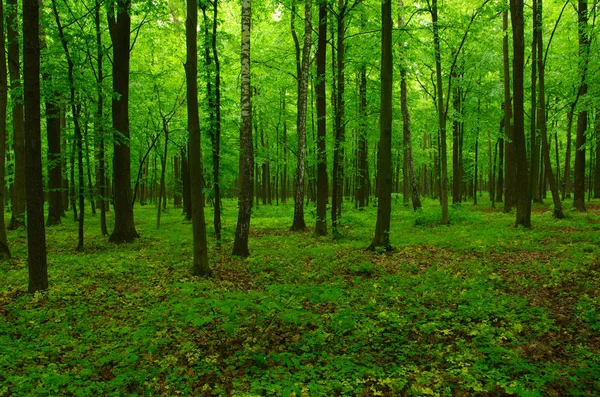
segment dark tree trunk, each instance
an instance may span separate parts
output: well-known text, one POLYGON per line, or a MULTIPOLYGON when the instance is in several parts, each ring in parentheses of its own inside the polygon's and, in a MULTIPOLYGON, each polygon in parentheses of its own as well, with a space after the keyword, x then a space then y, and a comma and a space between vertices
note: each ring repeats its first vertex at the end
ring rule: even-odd
POLYGON ((173 195, 174 199, 174 208, 182 208, 182 198, 181 167, 181 157, 177 155, 174 158, 174 191, 173 195))
POLYGON ((104 78, 103 71, 103 57, 102 34, 100 23, 100 0, 96 0, 95 20, 95 24, 97 59, 97 103, 96 116, 95 135, 97 148, 96 157, 97 162, 96 175, 96 190, 99 198, 98 205, 100 212, 100 216, 101 232, 103 236, 108 235, 106 220, 106 216, 107 206, 106 201, 108 195, 106 189, 105 150, 104 127, 104 98, 102 86, 104 78))
POLYGON ((288 179, 287 174, 287 130, 286 107, 286 89, 282 90, 283 94, 282 104, 283 124, 283 144, 282 142, 283 150, 283 167, 281 187, 281 201, 284 205, 287 201, 287 192, 288 194, 287 183, 288 179))
POLYGON ((541 33, 541 25, 539 25, 538 10, 538 4, 537 0, 533 0, 532 9, 533 7, 532 20, 532 44, 531 48, 532 52, 531 75, 531 92, 530 115, 530 149, 531 153, 530 168, 530 178, 529 185, 533 202, 538 203, 542 203, 542 199, 538 183, 540 163, 540 143, 537 137, 537 131, 539 127, 536 122, 536 106, 537 60, 536 60, 538 37, 541 33))
POLYGON ((41 140, 40 87, 40 55, 39 32, 39 0, 23 0, 23 44, 24 62, 23 67, 24 85, 25 125, 25 144, 27 160, 26 165, 27 208, 28 254, 29 282, 28 291, 31 293, 48 288, 48 281, 46 251, 46 239, 44 223, 44 200, 42 166, 41 140))
MULTIPOLYGON (((203 194, 204 182, 202 171, 201 137, 198 106, 198 93, 197 80, 198 66, 197 43, 198 11, 197 0, 187 0, 186 39, 186 61, 185 65, 187 102, 189 142, 189 174, 191 185, 191 198, 193 238, 193 274, 197 276, 206 276, 210 274, 207 252, 207 246, 206 229, 204 213, 204 199, 203 194)), ((165 156, 167 147, 165 142, 165 156)), ((159 207, 160 212, 160 199, 159 207)))
POLYGON ((114 196, 115 220, 114 230, 110 237, 110 241, 117 243, 129 243, 139 236, 135 227, 132 200, 130 169, 129 122, 129 80, 130 58, 130 38, 131 20, 129 14, 131 0, 118 0, 116 6, 112 3, 109 10, 108 19, 109 29, 113 47, 113 90, 116 94, 112 100, 112 122, 114 132, 113 182, 114 196), (118 12, 115 16, 115 7, 118 12))
POLYGON ((357 172, 358 176, 357 181, 357 204, 358 208, 365 208, 368 193, 367 190, 367 176, 366 172, 368 157, 367 124, 367 90, 366 65, 362 65, 360 72, 359 101, 359 128, 357 155, 357 172))
MULTIPOLYGON (((574 196, 573 205, 579 212, 586 212, 585 203, 585 154, 586 134, 588 113, 585 107, 578 112, 577 124, 574 177, 574 196)), ((587 94, 588 86, 587 81, 588 57, 590 42, 588 28, 588 12, 586 0, 578 0, 579 48, 580 59, 579 63, 581 83, 580 83, 578 96, 582 98, 587 94)))
POLYGON ((374 250, 378 247, 382 247, 387 250, 391 250, 390 236, 392 181, 393 177, 392 170, 392 99, 393 77, 392 36, 393 25, 391 11, 391 0, 382 0, 382 42, 381 47, 382 51, 381 68, 381 99, 380 122, 380 138, 378 154, 378 198, 377 219, 374 237, 368 249, 374 250))
MULTIPOLYGON (((83 146, 82 140, 83 140, 80 123, 81 105, 76 105, 76 100, 74 74, 74 64, 68 46, 61 21, 58 12, 56 5, 56 1, 52 0, 52 4, 55 20, 57 24, 60 40, 66 57, 68 68, 68 79, 70 91, 70 102, 74 125, 74 135, 77 151, 78 177, 78 189, 77 194, 79 199, 78 236, 78 241, 77 250, 83 250, 84 246, 84 220, 85 214, 84 207, 85 203, 84 188, 83 146)), ((74 213, 76 208, 74 204, 74 213)))
MULTIPOLYGON (((452 182, 452 204, 459 204, 462 199, 462 181, 463 177, 462 172, 460 154, 461 156, 460 139, 460 134, 461 124, 459 119, 461 110, 461 104, 460 93, 457 85, 452 92, 452 103, 454 115, 454 119, 452 123, 452 138, 453 142, 452 151, 453 178, 452 182)), ((457 77, 457 73, 453 73, 453 78, 457 77)))
POLYGON ((332 225, 333 233, 339 235, 338 224, 338 218, 341 217, 343 200, 344 162, 345 122, 345 103, 344 99, 345 81, 345 74, 344 70, 345 66, 345 23, 346 5, 344 0, 338 0, 337 28, 337 38, 336 68, 337 86, 335 90, 336 94, 335 104, 334 108, 335 112, 335 131, 333 161, 332 192, 332 225))
POLYGON ((89 147, 88 134, 89 130, 87 122, 84 129, 84 134, 83 138, 85 146, 85 157, 87 173, 88 187, 88 191, 89 199, 91 207, 91 211, 93 215, 96 215, 96 207, 95 196, 96 194, 94 185, 92 179, 92 164, 90 160, 90 151, 89 147))
POLYGON ((298 145, 295 194, 294 219, 291 228, 292 231, 301 231, 306 229, 304 217, 304 197, 306 146, 307 101, 308 99, 308 77, 310 61, 310 51, 312 35, 312 26, 311 22, 312 14, 312 4, 311 0, 306 0, 305 5, 305 19, 304 40, 302 52, 302 63, 299 76, 299 85, 297 107, 297 125, 298 145))
POLYGON ((167 164, 168 154, 168 148, 169 134, 168 123, 166 117, 162 116, 163 127, 163 131, 165 138, 164 150, 161 163, 161 170, 160 185, 157 206, 157 229, 161 228, 160 227, 160 221, 162 209, 162 206, 166 204, 166 190, 165 177, 167 164))
POLYGON ((595 168, 594 191, 594 198, 600 198, 600 106, 595 111, 595 131, 596 149, 595 168))
POLYGON ((186 145, 181 149, 182 169, 182 180, 183 202, 183 208, 186 221, 191 221, 192 219, 191 192, 190 183, 190 175, 187 153, 185 146, 190 146, 186 145))
POLYGON ((242 16, 241 21, 242 29, 241 52, 241 118, 240 141, 240 183, 241 189, 239 197, 239 207, 238 218, 232 255, 243 257, 249 256, 248 241, 253 198, 253 183, 254 155, 252 140, 252 116, 250 66, 250 40, 251 18, 251 0, 242 0, 242 16))
POLYGON ((21 86, 19 44, 18 32, 19 28, 19 20, 18 15, 17 0, 6 0, 7 10, 7 21, 8 59, 8 65, 10 81, 10 90, 12 106, 13 144, 15 166, 14 164, 14 169, 12 207, 12 212, 9 226, 9 230, 13 230, 26 225, 25 224, 26 186, 26 163, 25 136, 23 107, 21 86))
POLYGON ((440 193, 442 212, 441 224, 449 224, 448 203, 448 182, 447 159, 446 130, 446 114, 443 97, 443 92, 441 56, 439 30, 437 4, 437 0, 433 0, 431 9, 433 28, 435 53, 436 73, 437 96, 438 106, 439 135, 439 143, 441 180, 440 193))
MULTIPOLYGON (((543 44, 542 31, 540 31, 537 37, 537 51, 538 53, 537 60, 539 84, 539 102, 537 112, 538 125, 541 133, 542 153, 542 158, 545 172, 545 176, 549 184, 552 195, 554 208, 553 213, 554 217, 560 219, 564 218, 561 200, 559 195, 558 184, 553 172, 550 157, 550 150, 548 142, 546 117, 545 108, 545 67, 542 54, 543 48, 543 44)), ((537 14, 538 26, 542 26, 543 14, 543 0, 537 0, 537 14)))
POLYGON ((212 30, 210 34, 208 29, 209 23, 206 13, 206 7, 202 6, 204 21, 205 43, 206 82, 207 88, 207 97, 209 109, 209 119, 210 125, 208 130, 212 146, 213 174, 213 181, 212 186, 214 198, 213 210, 214 210, 213 222, 218 249, 221 245, 221 204, 219 176, 220 172, 221 117, 220 112, 220 64, 218 56, 217 41, 216 37, 218 24, 218 0, 213 1, 213 9, 212 30), (214 81, 212 76, 213 69, 213 57, 214 59, 214 81))
POLYGON ((328 194, 328 183, 326 141, 326 128, 327 124, 326 101, 326 63, 327 41, 327 6, 323 1, 319 5, 319 14, 318 45, 316 57, 317 78, 316 89, 317 133, 317 210, 317 214, 315 231, 315 235, 319 236, 323 236, 327 235, 327 225, 326 221, 328 194))
POLYGON ((4 217, 5 185, 6 157, 7 127, 6 128, 7 116, 8 88, 6 56, 5 49, 4 20, 3 3, 0 0, 0 260, 10 259, 11 255, 7 241, 7 236, 4 217))
POLYGON ((503 18, 503 31, 504 35, 503 42, 503 59, 504 103, 504 129, 507 140, 504 140, 504 161, 503 166, 500 171, 504 174, 503 186, 504 196, 504 212, 509 213, 513 207, 514 201, 514 190, 516 174, 514 147, 514 136, 513 125, 511 124, 512 116, 511 94, 510 87, 510 79, 508 29, 508 12, 504 11, 502 14, 503 18))
POLYGON ((46 100, 46 119, 48 150, 48 161, 49 207, 47 220, 46 222, 47 226, 56 225, 61 224, 61 217, 63 213, 62 202, 62 180, 61 157, 61 139, 60 116, 60 109, 53 100, 57 98, 55 93, 54 98, 46 100))
POLYGON ((529 185, 529 176, 524 129, 524 42, 524 33, 523 0, 510 0, 511 17, 513 36, 513 85, 514 107, 514 129, 513 133, 514 143, 514 151, 516 167, 516 181, 515 186, 517 201, 516 225, 520 225, 528 228, 531 227, 531 195, 529 185))
MULTIPOLYGON (((404 184, 409 186, 412 204, 415 211, 421 208, 421 203, 416 179, 413 155, 412 150, 411 123, 408 102, 407 73, 404 55, 402 50, 400 59, 401 67, 400 71, 401 79, 401 106, 403 121, 404 171, 404 184)), ((399 21, 399 26, 405 27, 404 18, 400 14, 399 21)), ((400 11, 404 13, 404 5, 402 0, 400 2, 400 11)), ((403 46, 400 47, 403 51, 403 46)))

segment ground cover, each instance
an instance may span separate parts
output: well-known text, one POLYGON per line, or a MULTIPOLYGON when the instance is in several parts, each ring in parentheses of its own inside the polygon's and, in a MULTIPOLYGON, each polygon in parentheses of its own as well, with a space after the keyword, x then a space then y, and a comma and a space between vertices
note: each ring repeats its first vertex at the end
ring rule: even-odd
MULTIPOLYGON (((65 218, 62 226, 48 228, 50 291, 33 295, 25 294, 27 281, 25 231, 10 232, 9 240, 15 260, 0 263, 0 395, 29 396, 229 395, 236 396, 402 396, 425 395, 456 396, 592 396, 600 394, 600 201, 592 201, 586 214, 568 211, 566 220, 553 220, 547 206, 534 206, 532 231, 513 227, 514 216, 490 209, 490 204, 453 206, 450 226, 439 226, 440 211, 438 202, 426 199, 424 210, 414 213, 397 201, 394 205, 391 239, 394 253, 365 252, 374 228, 376 209, 355 210, 350 202, 345 208, 340 239, 313 237, 312 232, 290 233, 293 206, 260 206, 254 210, 250 245, 251 257, 245 260, 229 257, 237 212, 234 201, 225 201, 223 251, 216 251, 213 239, 209 239, 213 278, 202 280, 191 277, 191 225, 184 223, 179 209, 169 209, 162 217, 162 227, 156 231, 154 207, 136 207, 136 219, 141 238, 131 245, 113 245, 100 235, 97 217, 87 216, 85 252, 76 252, 76 224, 65 218)), ((314 213, 307 209, 307 223, 314 225, 314 213)))

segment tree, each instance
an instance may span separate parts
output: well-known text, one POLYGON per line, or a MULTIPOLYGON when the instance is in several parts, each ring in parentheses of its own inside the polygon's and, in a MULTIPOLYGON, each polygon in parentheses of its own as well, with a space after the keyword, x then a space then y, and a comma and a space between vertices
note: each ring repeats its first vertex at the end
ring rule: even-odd
POLYGON ((503 72, 504 94, 504 133, 508 139, 503 139, 504 145, 504 161, 499 171, 500 173, 504 172, 503 184, 504 188, 504 213, 510 213, 513 204, 515 177, 514 152, 514 131, 512 121, 512 106, 510 84, 510 72, 508 22, 508 12, 504 10, 502 14, 503 26, 503 72))
POLYGON ((196 0, 187 0, 186 36, 186 62, 185 67, 186 75, 189 145, 189 168, 191 187, 192 222, 194 242, 193 274, 197 276, 205 276, 210 274, 207 252, 206 228, 204 214, 202 162, 200 127, 198 109, 198 100, 197 75, 198 67, 197 44, 198 9, 196 0))
POLYGON ((7 0, 8 9, 7 14, 8 64, 10 81, 12 109, 13 144, 15 165, 14 182, 11 199, 12 203, 12 211, 9 229, 13 230, 25 225, 26 183, 26 159, 24 121, 23 107, 21 87, 20 64, 18 30, 18 17, 17 0, 7 0))
POLYGON ((26 176, 27 198, 28 262, 29 274, 29 284, 28 291, 32 293, 48 288, 47 260, 46 255, 46 239, 44 223, 44 200, 42 166, 41 140, 40 83, 40 53, 39 30, 39 5, 38 0, 23 0, 23 62, 25 121, 25 140, 27 160, 26 176))
POLYGON ((514 124, 513 131, 515 159, 516 159, 516 181, 515 185, 517 198, 517 202, 516 225, 520 225, 528 228, 531 227, 531 195, 529 185, 528 166, 524 130, 524 33, 523 0, 510 0, 510 5, 513 39, 513 87, 514 109, 514 124))
POLYGON ((302 63, 299 78, 299 85, 297 107, 298 111, 297 116, 297 126, 298 146, 297 161, 294 215, 293 223, 291 227, 291 231, 300 231, 305 229, 306 225, 304 219, 304 196, 305 174, 306 142, 307 101, 308 95, 308 76, 310 60, 311 35, 312 31, 311 14, 312 4, 311 0, 306 0, 305 7, 305 19, 304 40, 302 54, 302 63))
MULTIPOLYGON (((542 159, 544 167, 544 172, 549 184, 553 200, 554 209, 553 214, 555 218, 560 219, 565 218, 562 209, 562 204, 560 199, 557 180, 554 175, 550 158, 550 150, 548 140, 546 115, 545 92, 545 64, 543 54, 543 35, 541 30, 537 36, 537 57, 538 75, 539 83, 538 87, 539 91, 539 101, 537 111, 537 123, 539 127, 541 135, 542 153, 542 159)), ((538 26, 541 28, 543 19, 543 0, 537 0, 537 8, 533 10, 537 15, 538 26)))
POLYGON ((241 69, 241 113, 239 174, 240 184, 239 205, 238 218, 232 255, 236 256, 245 257, 249 256, 248 241, 251 215, 253 200, 253 180, 254 158, 252 135, 252 113, 250 67, 250 54, 251 4, 251 0, 242 0, 242 10, 241 69))
MULTIPOLYGON (((81 105, 76 104, 74 73, 74 63, 72 59, 56 5, 56 0, 52 0, 52 6, 56 23, 58 28, 60 41, 64 51, 68 66, 68 79, 70 91, 70 102, 74 125, 75 136, 75 140, 77 148, 78 172, 78 190, 77 194, 79 199, 78 234, 78 241, 77 250, 83 250, 84 246, 84 222, 85 210, 84 205, 85 201, 84 192, 83 157, 82 132, 80 122, 81 105)), ((74 213, 77 207, 74 206, 74 213)))
POLYGON ((102 42, 101 22, 100 15, 100 0, 96 0, 95 5, 94 20, 95 24, 97 68, 96 76, 97 84, 97 103, 95 124, 97 149, 96 156, 98 165, 96 169, 96 190, 99 196, 98 205, 100 212, 100 216, 101 232, 103 236, 108 235, 106 220, 107 204, 106 174, 105 157, 105 149, 104 126, 103 120, 104 116, 104 94, 102 85, 104 80, 103 65, 104 48, 102 42))
POLYGON ((117 0, 110 5, 108 13, 108 20, 109 30, 113 47, 113 53, 112 74, 114 95, 112 101, 112 125, 114 132, 114 153, 113 160, 115 226, 109 240, 115 243, 128 243, 140 236, 135 228, 130 179, 130 167, 129 94, 130 50, 130 38, 131 20, 129 14, 131 6, 131 0, 117 0))
POLYGON ((441 224, 449 224, 448 203, 448 177, 447 162, 446 123, 447 117, 444 103, 444 99, 442 77, 441 52, 440 47, 439 26, 438 15, 437 0, 432 0, 431 9, 433 28, 434 42, 435 60, 438 116, 440 144, 439 153, 440 151, 441 173, 441 197, 442 215, 441 224))
POLYGON ((328 184, 327 163, 326 140, 327 115, 326 110, 326 63, 327 41, 327 5, 325 1, 319 1, 319 8, 318 44, 316 58, 316 85, 315 89, 316 93, 317 131, 317 201, 315 235, 322 236, 327 235, 327 225, 326 221, 328 194, 328 184))
MULTIPOLYGON (((404 173, 405 195, 409 190, 414 211, 421 209, 421 205, 418 188, 416 181, 412 148, 411 126, 409 109, 408 104, 408 94, 407 79, 406 60, 404 54, 404 47, 401 42, 400 74, 401 94, 401 108, 403 120, 403 146, 404 160, 403 165, 404 173)), ((406 27, 402 13, 404 10, 404 2, 400 0, 400 5, 399 26, 406 27)))
POLYGON ((378 196, 378 204, 375 234, 369 249, 374 250, 379 247, 391 250, 391 245, 389 236, 391 221, 391 205, 392 183, 393 176, 392 171, 392 103, 393 73, 392 40, 392 33, 393 27, 391 9, 391 0, 382 0, 382 5, 381 78, 380 135, 377 166, 378 170, 377 176, 378 196))
MULTIPOLYGON (((585 152, 586 136, 588 113, 585 105, 578 113, 577 123, 574 180, 574 196, 573 205, 578 211, 585 212, 585 152)), ((578 26, 579 44, 580 64, 579 62, 580 83, 578 97, 582 98, 587 94, 588 86, 587 82, 588 62, 588 57, 590 42, 587 23, 588 15, 587 4, 587 0, 578 0, 578 26)))
MULTIPOLYGON (((5 48, 4 21, 4 11, 2 1, 0 1, 0 186, 5 187, 6 155, 7 127, 6 129, 7 113, 8 92, 7 71, 5 48)), ((4 216, 4 205, 0 205, 0 259, 7 259, 11 256, 8 244, 4 216)), ((0 203, 4 203, 4 188, 0 189, 0 203)))

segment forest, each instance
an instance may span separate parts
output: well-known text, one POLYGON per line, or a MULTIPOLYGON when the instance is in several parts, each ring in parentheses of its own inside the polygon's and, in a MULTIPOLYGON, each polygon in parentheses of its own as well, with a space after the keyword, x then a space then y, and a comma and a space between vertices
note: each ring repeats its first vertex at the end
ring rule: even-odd
POLYGON ((566 396, 600 395, 600 55, 597 0, 317 0, 0 0, 0 375, 0 396, 566 396))

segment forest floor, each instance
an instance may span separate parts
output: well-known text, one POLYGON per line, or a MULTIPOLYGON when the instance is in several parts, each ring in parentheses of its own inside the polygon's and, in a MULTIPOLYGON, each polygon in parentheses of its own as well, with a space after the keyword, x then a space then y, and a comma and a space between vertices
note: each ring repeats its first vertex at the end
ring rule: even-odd
MULTIPOLYGON (((26 231, 8 233, 14 259, 0 264, 0 396, 178 396, 407 396, 428 395, 451 396, 600 396, 600 201, 593 200, 586 215, 572 211, 568 202, 566 220, 554 220, 548 207, 535 204, 531 230, 513 227, 515 217, 490 208, 489 201, 477 206, 465 204, 451 208, 451 226, 436 225, 441 213, 437 201, 425 199, 425 209, 417 213, 395 201, 391 237, 394 253, 365 252, 374 231, 376 208, 356 211, 350 202, 345 207, 340 239, 312 237, 312 227, 304 233, 290 233, 293 205, 255 207, 251 227, 250 258, 242 260, 230 256, 237 211, 234 201, 225 201, 223 250, 216 250, 214 238, 209 238, 212 279, 191 278, 192 225, 183 222, 180 208, 165 211, 161 228, 157 231, 155 206, 136 207, 136 224, 142 237, 130 245, 113 245, 99 234, 99 216, 86 215, 86 252, 76 252, 76 226, 71 217, 63 219, 63 225, 47 229, 50 288, 48 292, 27 295, 26 231)), ((212 233, 212 208, 206 208, 208 232, 212 233)), ((315 225, 312 204, 306 215, 307 224, 315 225)))

